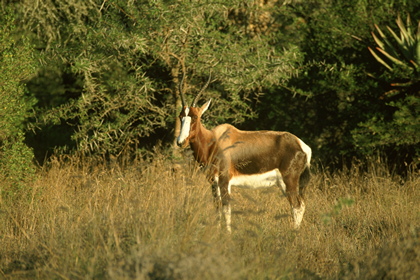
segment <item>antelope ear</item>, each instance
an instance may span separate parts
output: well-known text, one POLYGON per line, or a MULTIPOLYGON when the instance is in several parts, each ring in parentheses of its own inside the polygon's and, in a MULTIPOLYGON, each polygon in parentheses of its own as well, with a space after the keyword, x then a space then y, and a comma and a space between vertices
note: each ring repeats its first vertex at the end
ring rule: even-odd
POLYGON ((211 99, 203 105, 200 109, 202 115, 209 107, 211 102, 211 101, 211 99))

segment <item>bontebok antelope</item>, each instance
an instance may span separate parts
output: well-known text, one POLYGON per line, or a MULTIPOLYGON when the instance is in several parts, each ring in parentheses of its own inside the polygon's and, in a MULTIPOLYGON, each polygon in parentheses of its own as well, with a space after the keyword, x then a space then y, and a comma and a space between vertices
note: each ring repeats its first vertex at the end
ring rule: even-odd
POLYGON ((231 233, 231 216, 230 195, 232 186, 251 189, 255 189, 278 186, 287 198, 292 208, 292 214, 296 229, 300 226, 305 209, 305 205, 303 195, 305 187, 309 183, 310 173, 311 148, 296 136, 288 132, 266 131, 242 131, 229 124, 222 124, 211 130, 206 129, 201 122, 201 116, 209 108, 211 99, 201 107, 195 106, 201 94, 208 85, 209 81, 194 99, 191 106, 187 106, 182 88, 183 78, 179 88, 183 107, 179 117, 181 121, 181 128, 177 143, 180 147, 185 147, 189 144, 197 162, 208 167, 209 173, 209 178, 212 183, 212 191, 217 205, 221 204, 227 229, 231 233))

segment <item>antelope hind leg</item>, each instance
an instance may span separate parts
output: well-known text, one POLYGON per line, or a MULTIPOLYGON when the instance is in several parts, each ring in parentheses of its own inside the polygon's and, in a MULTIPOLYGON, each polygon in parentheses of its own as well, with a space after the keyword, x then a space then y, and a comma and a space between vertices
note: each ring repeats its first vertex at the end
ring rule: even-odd
POLYGON ((303 200, 301 200, 300 207, 292 207, 292 213, 295 224, 295 229, 297 229, 299 228, 302 221, 305 210, 305 204, 303 200))

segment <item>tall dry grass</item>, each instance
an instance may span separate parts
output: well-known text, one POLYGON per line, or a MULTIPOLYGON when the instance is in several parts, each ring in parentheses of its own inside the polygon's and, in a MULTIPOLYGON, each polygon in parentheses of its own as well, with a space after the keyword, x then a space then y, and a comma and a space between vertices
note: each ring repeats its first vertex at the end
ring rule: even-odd
POLYGON ((388 173, 382 163, 372 162, 368 171, 361 172, 358 167, 338 173, 315 171, 306 193, 307 209, 301 229, 293 230, 289 206, 279 189, 255 191, 233 189, 233 232, 231 236, 219 227, 209 186, 203 174, 185 163, 185 170, 173 171, 172 164, 160 155, 149 161, 141 161, 129 166, 122 167, 116 164, 107 166, 84 163, 79 160, 56 161, 40 172, 37 181, 29 188, 13 196, 3 194, 0 203, 0 278, 9 279, 379 279, 420 279, 420 178, 413 173, 404 183, 399 178, 388 173))

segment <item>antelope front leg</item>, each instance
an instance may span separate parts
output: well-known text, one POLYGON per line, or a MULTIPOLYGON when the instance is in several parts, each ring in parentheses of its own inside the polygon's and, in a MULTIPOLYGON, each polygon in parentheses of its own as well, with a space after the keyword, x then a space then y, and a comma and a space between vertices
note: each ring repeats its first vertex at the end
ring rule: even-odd
POLYGON ((222 215, 221 208, 221 194, 219 186, 219 181, 217 176, 216 176, 213 181, 212 184, 212 191, 213 199, 218 216, 218 222, 220 228, 221 226, 222 215))

